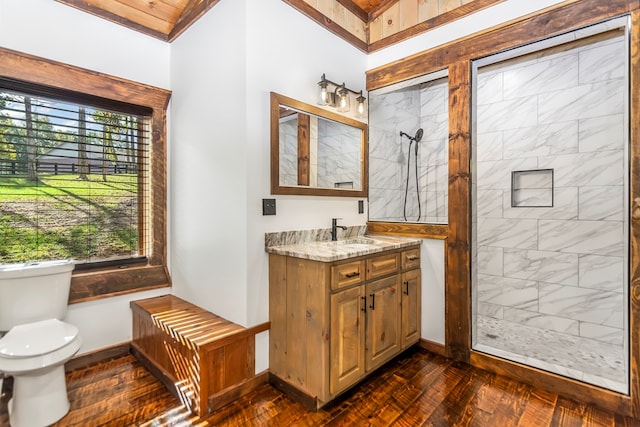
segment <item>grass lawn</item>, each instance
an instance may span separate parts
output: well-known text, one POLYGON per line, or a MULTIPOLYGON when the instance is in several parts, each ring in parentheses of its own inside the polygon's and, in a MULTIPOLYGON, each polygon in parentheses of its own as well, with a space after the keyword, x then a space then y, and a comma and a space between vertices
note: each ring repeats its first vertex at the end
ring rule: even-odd
POLYGON ((73 258, 80 261, 101 259, 116 256, 136 254, 138 250, 137 176, 132 174, 108 175, 105 183, 101 174, 93 174, 86 181, 77 179, 77 175, 41 175, 39 181, 31 182, 23 178, 8 176, 0 176, 0 263, 6 263, 53 259, 73 258))

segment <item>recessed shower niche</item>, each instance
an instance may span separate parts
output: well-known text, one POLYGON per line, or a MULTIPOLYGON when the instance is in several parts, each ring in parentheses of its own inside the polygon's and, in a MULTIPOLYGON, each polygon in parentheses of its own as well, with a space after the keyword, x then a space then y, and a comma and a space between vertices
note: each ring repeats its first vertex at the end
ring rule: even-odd
POLYGON ((369 221, 380 221, 420 223, 448 223, 448 81, 446 72, 438 72, 395 84, 369 92, 369 221))
POLYGON ((472 190, 472 349, 622 393, 629 392, 628 329, 628 206, 629 178, 628 93, 629 47, 627 18, 620 18, 521 48, 473 61, 472 190))

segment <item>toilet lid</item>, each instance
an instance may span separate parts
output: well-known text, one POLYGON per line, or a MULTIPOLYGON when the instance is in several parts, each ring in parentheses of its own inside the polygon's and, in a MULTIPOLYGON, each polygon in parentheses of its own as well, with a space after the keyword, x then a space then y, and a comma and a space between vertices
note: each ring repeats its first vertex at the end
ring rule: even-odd
POLYGON ((54 351, 63 347, 75 339, 78 334, 78 329, 73 325, 62 322, 56 319, 50 319, 16 326, 15 325, 0 341, 0 356, 10 358, 21 358, 46 354, 54 351))

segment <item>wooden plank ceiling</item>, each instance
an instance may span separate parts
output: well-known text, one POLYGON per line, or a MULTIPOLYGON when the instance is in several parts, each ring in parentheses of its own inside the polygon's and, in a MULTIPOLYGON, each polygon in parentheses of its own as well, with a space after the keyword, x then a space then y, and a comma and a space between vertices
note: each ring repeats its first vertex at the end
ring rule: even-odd
MULTIPOLYGON (((283 1, 363 51, 368 52, 382 48, 473 12, 504 0, 283 0, 283 1)), ((171 42, 192 24, 221 0, 54 0, 165 41, 171 42)))

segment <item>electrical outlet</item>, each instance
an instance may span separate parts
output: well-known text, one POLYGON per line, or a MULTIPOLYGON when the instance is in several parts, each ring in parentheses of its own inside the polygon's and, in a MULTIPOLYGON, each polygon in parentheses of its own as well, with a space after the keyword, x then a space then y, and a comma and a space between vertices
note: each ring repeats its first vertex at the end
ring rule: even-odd
POLYGON ((276 215, 276 199, 263 199, 262 201, 263 215, 276 215))

